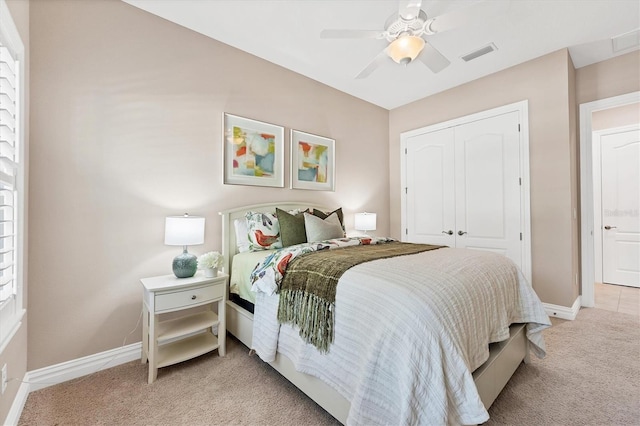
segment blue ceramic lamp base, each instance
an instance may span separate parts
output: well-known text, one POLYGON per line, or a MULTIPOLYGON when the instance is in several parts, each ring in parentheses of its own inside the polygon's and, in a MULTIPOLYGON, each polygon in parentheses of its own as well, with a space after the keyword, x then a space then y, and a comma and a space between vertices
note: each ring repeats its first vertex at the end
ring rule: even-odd
POLYGON ((192 277, 195 275, 197 268, 197 258, 195 255, 188 253, 185 247, 184 251, 173 259, 172 267, 174 273, 177 278, 187 278, 192 277))

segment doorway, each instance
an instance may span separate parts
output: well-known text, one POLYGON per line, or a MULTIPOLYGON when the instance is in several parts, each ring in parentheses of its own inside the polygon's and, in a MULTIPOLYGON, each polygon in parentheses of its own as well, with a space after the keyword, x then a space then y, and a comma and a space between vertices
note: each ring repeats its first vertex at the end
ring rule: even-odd
POLYGON ((595 218, 595 198, 594 193, 596 189, 594 184, 593 149, 593 113, 599 111, 640 102, 640 91, 628 94, 591 102, 580 105, 580 158, 581 234, 581 257, 582 265, 581 270, 582 274, 581 301, 582 306, 595 307, 596 259, 596 233, 600 231, 600 227, 596 227, 595 218))

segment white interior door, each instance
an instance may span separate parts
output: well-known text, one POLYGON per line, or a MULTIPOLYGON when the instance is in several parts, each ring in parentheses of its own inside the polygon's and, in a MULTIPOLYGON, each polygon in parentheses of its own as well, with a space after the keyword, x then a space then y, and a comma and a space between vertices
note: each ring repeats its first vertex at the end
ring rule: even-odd
POLYGON ((455 246, 455 224, 454 145, 454 128, 448 128, 442 130, 417 135, 408 139, 406 147, 406 204, 406 234, 404 240, 417 243, 433 244, 455 246))
POLYGON ((456 246, 493 251, 506 255, 518 265, 522 266, 520 194, 520 156, 519 147, 518 112, 512 112, 456 127, 456 246))
POLYGON ((601 136, 601 166, 602 228, 602 255, 603 281, 606 283, 640 287, 640 130, 636 129, 601 136))

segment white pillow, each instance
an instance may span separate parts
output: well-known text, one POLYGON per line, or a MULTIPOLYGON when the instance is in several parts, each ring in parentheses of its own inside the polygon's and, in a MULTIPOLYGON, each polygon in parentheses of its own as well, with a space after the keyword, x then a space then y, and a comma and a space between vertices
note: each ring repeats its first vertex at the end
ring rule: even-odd
POLYGON ((236 245, 238 252, 248 252, 250 249, 250 243, 248 233, 248 227, 246 218, 234 219, 234 224, 236 240, 236 245))
POLYGON ((336 212, 329 215, 325 220, 308 213, 304 213, 305 224, 307 240, 309 242, 315 242, 344 237, 344 232, 336 212))

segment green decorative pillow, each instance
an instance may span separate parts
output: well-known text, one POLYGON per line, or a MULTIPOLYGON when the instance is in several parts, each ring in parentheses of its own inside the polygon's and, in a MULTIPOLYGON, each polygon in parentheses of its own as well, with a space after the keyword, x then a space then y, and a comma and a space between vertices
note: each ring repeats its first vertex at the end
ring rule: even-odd
POLYGON ((340 223, 337 213, 330 214, 326 219, 322 219, 314 215, 306 213, 303 213, 304 217, 307 241, 310 242, 315 242, 344 237, 344 232, 340 223))
POLYGON ((343 235, 340 237, 344 237, 345 235, 344 217, 343 216, 342 208, 339 208, 331 212, 327 213, 326 213, 320 210, 314 209, 312 213, 316 216, 322 219, 325 219, 332 214, 335 213, 337 216, 341 225, 343 231, 343 235))
POLYGON ((296 214, 291 214, 276 207, 276 215, 278 219, 280 228, 280 236, 283 246, 286 247, 307 242, 304 215, 305 212, 300 212, 296 214))

